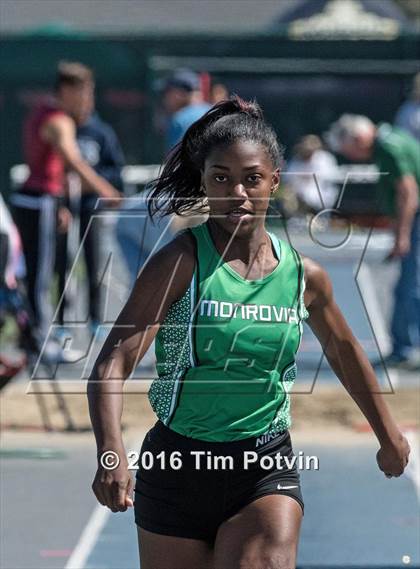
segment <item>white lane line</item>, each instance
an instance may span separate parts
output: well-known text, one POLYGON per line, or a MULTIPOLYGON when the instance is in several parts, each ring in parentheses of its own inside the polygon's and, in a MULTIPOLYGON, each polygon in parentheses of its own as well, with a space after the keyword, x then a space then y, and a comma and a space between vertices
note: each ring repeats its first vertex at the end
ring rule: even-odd
POLYGON ((411 449, 409 460, 405 473, 407 477, 411 480, 415 487, 416 492, 418 501, 420 502, 420 450, 419 437, 418 433, 414 430, 407 430, 403 432, 407 439, 411 449))
MULTIPOLYGON (((107 522, 109 517, 112 513, 110 509, 105 506, 97 504, 90 517, 81 535, 77 544, 64 569, 84 569, 87 561, 98 540, 99 537, 107 522)), ((142 436, 133 436, 127 446, 128 449, 137 448, 139 441, 144 439, 145 432, 142 436)))
MULTIPOLYGON (((388 353, 391 349, 391 343, 386 322, 384 316, 383 310, 380 305, 375 289, 374 279, 370 268, 366 263, 362 263, 358 272, 357 281, 369 318, 374 336, 375 336, 379 351, 382 356, 388 353)), ((392 370, 387 370, 389 378, 393 388, 397 388, 399 381, 399 375, 392 370)))
POLYGON ((375 286, 370 267, 366 263, 362 263, 357 278, 360 289, 366 309, 368 313, 379 348, 382 354, 385 354, 390 348, 390 340, 383 312, 380 306, 377 295, 375 291, 375 286))
POLYGON ((91 516, 82 533, 76 546, 65 567, 65 569, 84 569, 87 560, 97 541, 99 536, 105 525, 111 512, 111 510, 104 506, 98 504, 95 508, 91 516))

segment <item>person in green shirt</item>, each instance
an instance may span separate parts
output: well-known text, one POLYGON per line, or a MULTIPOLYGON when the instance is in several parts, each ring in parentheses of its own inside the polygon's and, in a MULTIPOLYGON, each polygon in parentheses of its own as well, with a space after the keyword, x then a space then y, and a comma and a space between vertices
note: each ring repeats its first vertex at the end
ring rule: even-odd
POLYGON ((327 139, 332 149, 340 153, 350 160, 357 162, 372 161, 378 168, 382 211, 394 219, 395 243, 389 255, 389 259, 401 259, 401 269, 394 293, 394 306, 391 327, 393 350, 385 360, 388 365, 418 366, 418 351, 420 347, 420 215, 419 210, 420 178, 420 143, 413 137, 407 133, 386 123, 376 126, 369 118, 359 115, 345 114, 331 126, 327 139))
POLYGON ((289 242, 266 230, 267 209, 279 182, 282 151, 272 128, 266 123, 259 105, 235 97, 217 104, 190 127, 169 157, 148 198, 151 213, 178 214, 209 213, 207 222, 180 233, 148 260, 139 275, 130 296, 108 337, 89 378, 88 393, 90 414, 97 444, 98 467, 92 487, 99 502, 117 513, 133 506, 133 486, 122 436, 123 384, 155 338, 158 376, 149 389, 149 400, 159 420, 146 435, 139 454, 134 503, 141 569, 295 568, 303 504, 297 466, 272 465, 273 457, 294 460, 290 434, 290 390, 296 375, 295 355, 301 340, 303 319, 316 335, 335 373, 368 420, 379 441, 378 466, 388 478, 401 475, 408 462, 409 446, 389 412, 370 363, 335 302, 330 279, 322 266, 298 253, 289 242), (248 456, 270 462, 265 470, 260 462, 248 468, 248 456))

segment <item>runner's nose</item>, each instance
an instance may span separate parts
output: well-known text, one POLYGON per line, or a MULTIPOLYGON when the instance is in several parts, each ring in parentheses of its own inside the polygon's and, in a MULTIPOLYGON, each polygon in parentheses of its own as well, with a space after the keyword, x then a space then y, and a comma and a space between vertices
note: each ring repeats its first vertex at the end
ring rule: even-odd
POLYGON ((232 193, 234 197, 246 198, 247 197, 244 185, 241 183, 237 183, 239 184, 234 184, 232 188, 232 193))

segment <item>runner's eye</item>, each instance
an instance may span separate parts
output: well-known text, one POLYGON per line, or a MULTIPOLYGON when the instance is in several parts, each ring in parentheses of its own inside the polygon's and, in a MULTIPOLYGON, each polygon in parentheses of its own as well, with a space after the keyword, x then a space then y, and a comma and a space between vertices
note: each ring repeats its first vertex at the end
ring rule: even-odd
POLYGON ((252 175, 248 176, 248 181, 255 184, 256 183, 257 183, 261 180, 261 176, 258 174, 250 174, 252 175))
POLYGON ((218 174, 214 176, 215 181, 219 183, 222 183, 226 181, 227 179, 226 175, 218 174))

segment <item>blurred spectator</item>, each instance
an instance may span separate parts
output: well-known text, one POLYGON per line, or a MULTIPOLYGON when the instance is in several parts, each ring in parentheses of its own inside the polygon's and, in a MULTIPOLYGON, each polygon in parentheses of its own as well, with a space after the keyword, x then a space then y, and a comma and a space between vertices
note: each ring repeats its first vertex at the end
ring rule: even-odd
POLYGON ((128 269, 130 280, 129 285, 131 289, 141 268, 144 264, 152 252, 154 253, 173 239, 175 233, 173 227, 169 224, 171 220, 171 216, 166 216, 162 218, 155 217, 152 221, 148 212, 147 204, 146 191, 144 194, 131 197, 126 199, 123 203, 118 221, 116 225, 116 236, 128 269))
POLYGON ((1 244, 0 267, 0 285, 12 289, 16 287, 18 278, 24 276, 24 264, 22 261, 22 248, 19 234, 1 194, 0 195, 0 240, 1 244))
MULTIPOLYGON (((145 195, 136 195, 125 201, 122 209, 123 213, 119 219, 116 228, 117 239, 126 261, 130 276, 130 286, 133 285, 139 271, 152 251, 156 251, 171 240, 177 231, 188 224, 179 219, 173 219, 168 216, 151 220, 148 213, 147 204, 145 195)), ((163 105, 166 112, 169 116, 166 133, 166 146, 167 152, 180 141, 188 128, 211 108, 209 104, 204 102, 200 86, 200 80, 199 75, 188 69, 178 69, 163 83, 163 105)))
POLYGON ((420 349, 420 217, 419 204, 420 182, 420 144, 410 135, 385 123, 377 127, 365 116, 347 114, 342 116, 337 122, 332 125, 327 137, 331 147, 353 161, 373 161, 381 173, 379 183, 387 214, 395 218, 395 244, 388 258, 401 258, 401 273, 395 289, 394 308, 391 327, 393 350, 386 360, 389 365, 413 365, 416 351, 420 349))
MULTIPOLYGON (((116 188, 119 192, 123 193, 123 183, 121 175, 121 171, 124 164, 124 157, 119 141, 112 127, 103 121, 94 110, 94 89, 88 95, 85 114, 76 118, 77 134, 77 142, 82 158, 101 176, 116 188)), ((100 309, 101 305, 101 288, 99 279, 102 230, 100 218, 94 217, 101 209, 101 204, 98 200, 98 195, 86 186, 81 196, 69 196, 69 207, 74 217, 79 223, 79 233, 76 237, 77 243, 82 242, 83 246, 89 291, 89 303, 88 307, 92 332, 95 333, 101 321, 100 309)), ((70 267, 72 260, 68 258, 68 239, 69 231, 60 234, 57 259, 57 269, 59 276, 59 293, 61 297, 65 289, 66 274, 70 267)), ((59 323, 64 325, 64 313, 68 300, 64 296, 59 309, 59 323)))
POLYGON ((147 197, 148 189, 141 193, 124 200, 116 226, 116 236, 126 263, 130 278, 129 287, 133 286, 138 274, 150 255, 155 253, 162 247, 171 241, 178 232, 187 228, 195 226, 205 221, 206 216, 200 215, 181 216, 167 215, 162 217, 158 214, 151 220, 147 205, 147 197))
POLYGON ((415 75, 413 81, 412 88, 409 100, 405 101, 401 106, 397 112, 395 120, 395 125, 405 130, 413 136, 420 142, 420 72, 415 75))
POLYGON ((287 187, 297 198, 298 206, 301 211, 315 213, 323 209, 333 207, 337 199, 338 189, 334 181, 337 177, 337 162, 333 154, 323 149, 322 143, 319 137, 315 135, 308 135, 301 138, 294 148, 293 155, 283 176, 283 180, 287 187))
POLYGON ((227 88, 224 84, 220 83, 216 83, 211 86, 210 93, 210 97, 209 101, 212 106, 218 103, 223 100, 229 99, 229 92, 227 88))
POLYGON ((163 105, 169 116, 169 120, 166 133, 166 150, 168 151, 181 140, 184 134, 191 124, 193 123, 209 110, 210 105, 204 101, 201 91, 199 75, 188 69, 178 69, 164 82, 163 99, 163 105))
POLYGON ((33 321, 23 285, 21 280, 24 275, 24 263, 22 257, 22 249, 19 234, 3 199, 0 193, 0 331, 3 326, 7 316, 11 315, 15 320, 19 334, 19 347, 24 350, 25 354, 19 361, 11 361, 0 353, 0 373, 1 387, 24 367, 27 362, 27 358, 38 351, 38 344, 34 335, 33 321))
POLYGON ((93 86, 92 70, 78 63, 64 63, 59 64, 56 82, 56 98, 34 110, 25 123, 24 132, 24 154, 30 171, 28 180, 11 198, 14 208, 14 217, 21 236, 27 269, 28 296, 41 342, 47 338, 52 319, 52 307, 49 295, 54 265, 57 221, 62 227, 68 225, 70 218, 68 210, 58 206, 64 194, 66 185, 66 168, 75 172, 81 177, 84 187, 89 187, 101 197, 109 198, 109 203, 116 205, 119 200, 119 194, 111 184, 97 174, 82 158, 76 142, 76 129, 75 124, 81 116, 85 116, 90 103, 93 86))

